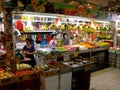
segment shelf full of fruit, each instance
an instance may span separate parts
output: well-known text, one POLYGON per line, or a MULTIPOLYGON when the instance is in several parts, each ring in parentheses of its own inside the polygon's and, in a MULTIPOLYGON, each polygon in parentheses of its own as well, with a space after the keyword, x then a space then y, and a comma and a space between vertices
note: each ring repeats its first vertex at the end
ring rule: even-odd
POLYGON ((0 68, 0 86, 6 85, 14 83, 15 75, 11 72, 6 70, 8 69, 5 68, 0 68))
POLYGON ((18 71, 14 72, 15 77, 15 81, 18 82, 29 80, 36 78, 39 78, 39 73, 33 68, 31 68, 33 67, 28 64, 20 63, 22 64, 17 64, 16 67, 17 65, 17 70, 18 71))

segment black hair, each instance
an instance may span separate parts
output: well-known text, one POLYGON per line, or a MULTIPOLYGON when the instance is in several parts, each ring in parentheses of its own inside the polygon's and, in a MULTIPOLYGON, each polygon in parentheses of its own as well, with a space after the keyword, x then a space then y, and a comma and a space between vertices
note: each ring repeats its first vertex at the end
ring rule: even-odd
POLYGON ((52 38, 57 35, 53 34, 52 34, 51 38, 52 36, 52 38))
POLYGON ((63 38, 64 38, 66 34, 67 36, 67 33, 63 33, 63 38))
POLYGON ((26 38, 26 42, 27 41, 31 42, 32 40, 30 38, 26 38))

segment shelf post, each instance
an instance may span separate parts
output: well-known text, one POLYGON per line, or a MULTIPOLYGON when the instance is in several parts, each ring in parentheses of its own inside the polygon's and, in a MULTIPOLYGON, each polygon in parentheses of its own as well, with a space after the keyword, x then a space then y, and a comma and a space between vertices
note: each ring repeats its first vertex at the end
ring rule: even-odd
POLYGON ((4 29, 5 37, 4 35, 5 39, 5 48, 7 52, 6 55, 6 60, 8 60, 10 68, 11 68, 11 71, 15 72, 16 70, 16 63, 14 57, 14 52, 13 37, 13 29, 12 20, 12 16, 13 4, 14 4, 13 0, 11 2, 11 0, 8 2, 5 0, 3 0, 3 8, 4 14, 3 12, 4 22, 4 29))

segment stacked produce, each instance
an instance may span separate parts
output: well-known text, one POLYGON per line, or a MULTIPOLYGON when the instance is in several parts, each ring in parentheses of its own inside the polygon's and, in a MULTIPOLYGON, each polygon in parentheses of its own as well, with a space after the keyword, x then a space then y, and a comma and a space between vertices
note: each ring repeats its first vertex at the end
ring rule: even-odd
POLYGON ((19 76, 31 74, 35 72, 31 69, 29 70, 16 71, 14 74, 17 76, 19 76))
POLYGON ((37 54, 38 53, 50 54, 52 51, 52 49, 50 48, 38 48, 37 50, 37 54))
POLYGON ((0 79, 4 79, 13 77, 13 74, 10 72, 5 71, 3 68, 0 68, 0 79))
POLYGON ((71 51, 72 52, 76 50, 76 47, 72 46, 63 46, 67 51, 71 51))
POLYGON ((81 24, 80 29, 86 32, 87 33, 94 33, 95 31, 96 30, 92 27, 88 25, 82 25, 81 24))
POLYGON ((88 49, 90 48, 94 48, 95 47, 88 42, 80 42, 79 45, 84 46, 88 49))
POLYGON ((109 43, 101 41, 97 42, 93 42, 98 46, 103 47, 109 46, 109 43))
POLYGON ((110 47, 110 50, 115 51, 120 51, 120 48, 118 47, 110 47))
POLYGON ((31 69, 33 67, 28 64, 23 64, 25 63, 21 64, 17 64, 17 70, 22 70, 31 69))
POLYGON ((109 43, 100 41, 98 42, 82 42, 78 43, 78 45, 83 46, 85 46, 87 49, 94 48, 102 47, 109 46, 109 43))
POLYGON ((64 52, 67 51, 66 48, 62 47, 56 47, 56 51, 60 52, 64 52))

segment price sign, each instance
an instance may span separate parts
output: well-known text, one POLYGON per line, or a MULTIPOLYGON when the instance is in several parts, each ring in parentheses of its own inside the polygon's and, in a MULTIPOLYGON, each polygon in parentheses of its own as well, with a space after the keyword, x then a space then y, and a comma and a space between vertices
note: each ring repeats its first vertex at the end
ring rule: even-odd
POLYGON ((68 52, 64 53, 63 52, 64 61, 68 61, 70 59, 69 54, 68 52))
POLYGON ((79 52, 78 54, 78 52, 74 52, 74 57, 78 57, 79 52))

